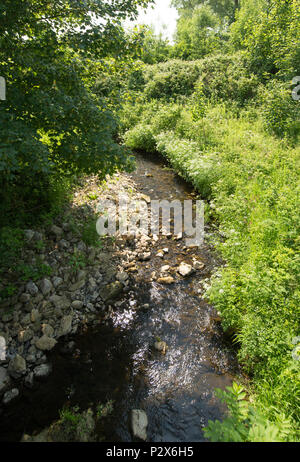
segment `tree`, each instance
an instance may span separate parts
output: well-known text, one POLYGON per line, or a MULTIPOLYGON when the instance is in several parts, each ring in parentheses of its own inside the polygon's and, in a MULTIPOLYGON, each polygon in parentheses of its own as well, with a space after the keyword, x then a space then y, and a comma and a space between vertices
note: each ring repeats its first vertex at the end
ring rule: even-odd
POLYGON ((156 35, 152 27, 142 25, 134 30, 132 34, 139 43, 139 47, 137 55, 137 58, 140 58, 144 63, 149 64, 154 64, 167 61, 170 55, 171 47, 167 39, 163 39, 162 33, 156 35))
POLYGON ((121 55, 129 51, 120 24, 126 16, 136 17, 137 7, 147 5, 147 0, 50 0, 2 0, 0 7, 0 75, 6 79, 7 93, 6 101, 0 101, 0 173, 1 203, 5 204, 8 194, 20 197, 27 189, 31 194, 36 189, 40 191, 47 190, 50 172, 61 175, 72 172, 98 172, 104 175, 128 164, 124 151, 114 140, 116 122, 104 99, 93 93, 90 71, 95 62, 109 55, 121 55))
POLYGON ((207 5, 201 5, 192 10, 184 10, 178 20, 177 27, 174 51, 175 56, 184 59, 197 59, 213 53, 221 49, 223 40, 225 39, 225 33, 220 19, 217 14, 213 12, 212 8, 207 5))
POLYGON ((210 6, 215 13, 222 19, 228 18, 230 22, 234 22, 235 11, 239 8, 240 4, 240 0, 172 0, 173 6, 180 10, 194 10, 197 6, 202 5, 206 5, 210 6))
POLYGON ((287 80, 298 74, 300 67, 300 15, 299 0, 243 0, 235 22, 232 26, 231 31, 231 41, 236 49, 243 48, 247 50, 250 58, 252 69, 262 76, 269 74, 273 75, 278 73, 282 77, 287 80))

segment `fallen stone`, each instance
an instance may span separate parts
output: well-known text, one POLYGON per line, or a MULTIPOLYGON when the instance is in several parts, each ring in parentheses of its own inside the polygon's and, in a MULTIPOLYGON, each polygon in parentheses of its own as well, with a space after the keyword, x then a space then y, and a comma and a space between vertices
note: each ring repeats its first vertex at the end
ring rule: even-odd
POLYGON ((60 286, 63 282, 63 279, 60 277, 55 276, 54 278, 53 276, 53 286, 56 288, 60 286))
POLYGON ((66 296, 59 296, 55 294, 53 294, 49 299, 50 302, 54 305, 56 309, 65 309, 69 307, 70 305, 70 303, 66 296))
POLYGON ((147 252, 143 253, 139 258, 141 259, 139 260, 146 261, 150 260, 151 256, 151 252, 147 252))
POLYGON ((175 282, 174 278, 170 276, 166 276, 168 277, 161 277, 157 279, 157 282, 161 284, 171 284, 175 282))
POLYGON ((182 232, 178 233, 175 237, 175 240, 181 240, 183 236, 182 232))
POLYGON ((37 348, 43 351, 49 351, 52 349, 53 349, 57 342, 54 338, 51 338, 45 335, 42 336, 42 337, 37 340, 35 344, 37 348))
POLYGON ((62 317, 60 325, 58 332, 57 337, 60 337, 66 335, 70 333, 72 328, 72 324, 73 316, 71 315, 67 315, 62 317))
POLYGON ((70 285, 69 287, 69 291, 74 292, 82 288, 85 284, 85 280, 83 280, 85 279, 81 280, 75 283, 70 285))
POLYGON ((197 260, 196 259, 193 263, 193 266, 195 270, 200 270, 204 268, 205 266, 205 264, 204 263, 197 260))
POLYGON ((29 281, 26 285, 26 291, 31 295, 36 295, 38 292, 38 288, 36 284, 32 281, 29 281))
POLYGON ((10 360, 8 367, 8 371, 11 377, 17 379, 19 378, 26 373, 26 362, 24 358, 18 354, 16 354, 13 359, 10 360))
POLYGON ((38 322, 41 318, 41 316, 38 310, 36 309, 32 309, 30 317, 31 318, 31 322, 33 323, 38 322))
POLYGON ((11 312, 7 313, 5 313, 1 316, 3 317, 1 318, 3 323, 5 323, 9 322, 13 320, 13 313, 11 312))
POLYGON ((25 386, 30 389, 33 388, 34 382, 34 373, 32 371, 25 377, 24 382, 25 386))
POLYGON ((52 284, 50 280, 46 278, 45 278, 41 281, 40 286, 40 288, 44 296, 51 292, 52 288, 53 288, 52 284))
POLYGON ((84 270, 79 270, 77 276, 77 281, 81 281, 85 279, 87 274, 88 273, 84 270))
POLYGON ((179 266, 177 270, 180 275, 184 277, 189 276, 193 271, 193 267, 190 265, 184 262, 182 262, 179 266))
POLYGON ((72 307, 73 308, 77 310, 80 310, 83 306, 83 302, 80 300, 74 300, 71 305, 72 307))
POLYGON ((139 195, 141 199, 145 200, 145 201, 148 205, 151 201, 151 200, 150 196, 143 194, 141 194, 139 195))
POLYGON ((124 284, 128 279, 129 276, 128 275, 126 272, 118 272, 116 275, 116 279, 120 282, 124 284))
POLYGON ((24 293, 19 297, 19 301, 22 303, 26 303, 30 301, 30 295, 26 293, 24 293))
POLYGON ((32 339, 33 335, 34 335, 32 330, 28 328, 27 329, 19 331, 18 336, 18 340, 20 343, 24 343, 31 339, 32 339))
POLYGON ((43 324, 42 325, 42 333, 47 336, 50 337, 52 337, 54 334, 54 328, 50 325, 45 323, 43 324))

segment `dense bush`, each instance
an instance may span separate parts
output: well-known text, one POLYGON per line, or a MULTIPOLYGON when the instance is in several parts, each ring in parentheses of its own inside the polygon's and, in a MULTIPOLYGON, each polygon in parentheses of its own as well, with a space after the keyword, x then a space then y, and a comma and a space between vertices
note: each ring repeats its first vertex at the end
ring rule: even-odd
POLYGON ((272 80, 266 87, 261 87, 260 92, 260 99, 262 112, 266 129, 278 137, 287 138, 291 141, 296 140, 300 133, 300 106, 299 102, 292 99, 291 96, 291 85, 276 80, 272 80))
POLYGON ((246 57, 240 53, 233 55, 216 55, 208 57, 199 62, 199 79, 203 86, 203 91, 204 95, 216 101, 228 101, 232 100, 236 101, 242 106, 256 95, 258 82, 258 78, 249 71, 246 57))
POLYGON ((158 99, 164 98, 169 99, 173 99, 180 95, 184 95, 188 96, 192 94, 194 90, 194 85, 199 75, 198 61, 186 62, 178 60, 172 60, 165 63, 161 63, 156 65, 146 67, 144 72, 145 84, 144 93, 147 99, 155 98, 158 99))

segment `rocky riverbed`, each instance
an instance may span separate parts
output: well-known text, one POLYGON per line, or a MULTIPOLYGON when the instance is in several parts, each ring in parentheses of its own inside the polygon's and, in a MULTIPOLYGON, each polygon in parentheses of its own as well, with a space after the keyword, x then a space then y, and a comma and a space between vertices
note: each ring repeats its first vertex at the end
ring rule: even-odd
MULTIPOLYGON (((190 370, 191 376, 204 367, 208 372, 199 379, 208 384, 201 392, 208 394, 217 418, 222 414, 220 406, 213 397, 213 384, 223 387, 231 383, 231 375, 238 372, 234 355, 224 339, 218 315, 203 297, 213 270, 220 263, 207 243, 201 248, 186 247, 183 235, 165 234, 116 235, 112 238, 98 238, 89 246, 83 237, 85 223, 94 221, 99 214, 99 200, 115 201, 123 195, 133 201, 144 201, 146 205, 152 199, 195 198, 194 192, 177 178, 173 172, 152 161, 138 157, 138 170, 131 175, 116 175, 101 183, 97 177, 86 178, 74 194, 73 199, 60 216, 47 228, 26 230, 24 248, 22 257, 24 264, 31 265, 38 263, 44 268, 52 268, 47 275, 17 284, 17 293, 0 306, 0 336, 6 340, 6 356, 0 363, 0 389, 1 411, 13 423, 22 402, 22 396, 46 386, 50 376, 54 377, 58 362, 56 352, 69 355, 67 361, 77 356, 85 349, 85 354, 93 355, 103 325, 113 328, 108 343, 113 345, 113 358, 107 356, 107 351, 98 351, 103 356, 104 368, 107 361, 123 361, 115 355, 116 345, 113 336, 121 333, 124 344, 117 347, 126 350, 131 362, 125 366, 127 379, 116 392, 118 409, 115 413, 123 422, 119 430, 110 431, 105 437, 128 441, 131 411, 136 407, 136 415, 142 422, 148 421, 140 408, 151 407, 149 423, 151 428, 157 407, 149 404, 144 398, 129 400, 131 408, 124 411, 124 399, 128 401, 128 390, 135 394, 137 375, 142 382, 142 394, 149 390, 154 379, 153 360, 154 355, 157 373, 166 375, 175 390, 173 379, 190 370), (78 340, 89 333, 95 339, 82 346, 78 340), (183 329, 190 329, 190 339, 187 332, 183 329), (181 370, 184 363, 187 371, 181 370)), ((147 438, 169 438, 163 431, 158 437, 152 427, 147 438)), ((201 428, 207 419, 200 416, 196 432, 201 440, 201 428)), ((159 377, 160 393, 168 385, 159 377)), ((32 430, 32 421, 28 428, 22 428, 25 433, 32 430)), ((101 399, 110 397, 107 388, 101 399)), ((136 430, 146 436, 146 428, 136 430)), ((44 440, 49 440, 44 431, 44 440)), ((179 440, 185 437, 178 433, 179 440)))

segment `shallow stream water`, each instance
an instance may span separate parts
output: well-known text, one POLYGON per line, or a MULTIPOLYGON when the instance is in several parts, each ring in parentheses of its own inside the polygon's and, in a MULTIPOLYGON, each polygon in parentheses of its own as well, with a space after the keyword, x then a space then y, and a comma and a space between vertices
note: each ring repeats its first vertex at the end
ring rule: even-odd
MULTIPOLYGON (((111 400, 115 401, 113 413, 97 429, 99 436, 107 441, 122 442, 132 441, 129 422, 131 409, 144 409, 149 417, 148 442, 195 442, 204 440, 202 429, 210 419, 222 418, 226 409, 214 395, 214 387, 225 389, 239 372, 234 352, 226 340, 216 312, 203 297, 203 282, 208 280, 212 272, 220 263, 212 248, 207 243, 199 248, 185 248, 185 241, 163 238, 153 244, 151 261, 142 262, 123 304, 112 312, 106 323, 73 337, 78 355, 63 354, 59 344, 49 356, 53 369, 52 374, 35 390, 23 390, 21 399, 7 408, 0 417, 0 440, 19 441, 24 433, 30 434, 37 433, 58 418, 60 409, 67 405, 72 406, 78 405, 82 409, 111 400), (150 281, 151 272, 158 271, 163 264, 174 267, 182 262, 191 263, 193 258, 204 263, 204 268, 185 279, 181 278, 169 286, 150 281), (157 337, 167 343, 168 349, 165 355, 154 350, 153 345, 157 337), (156 256, 157 251, 165 247, 169 249, 163 260, 156 256), (135 309, 146 304, 150 306, 145 309, 135 309)), ((193 190, 159 159, 137 155, 137 170, 130 175, 139 191, 155 199, 187 199, 196 198, 193 190)))

